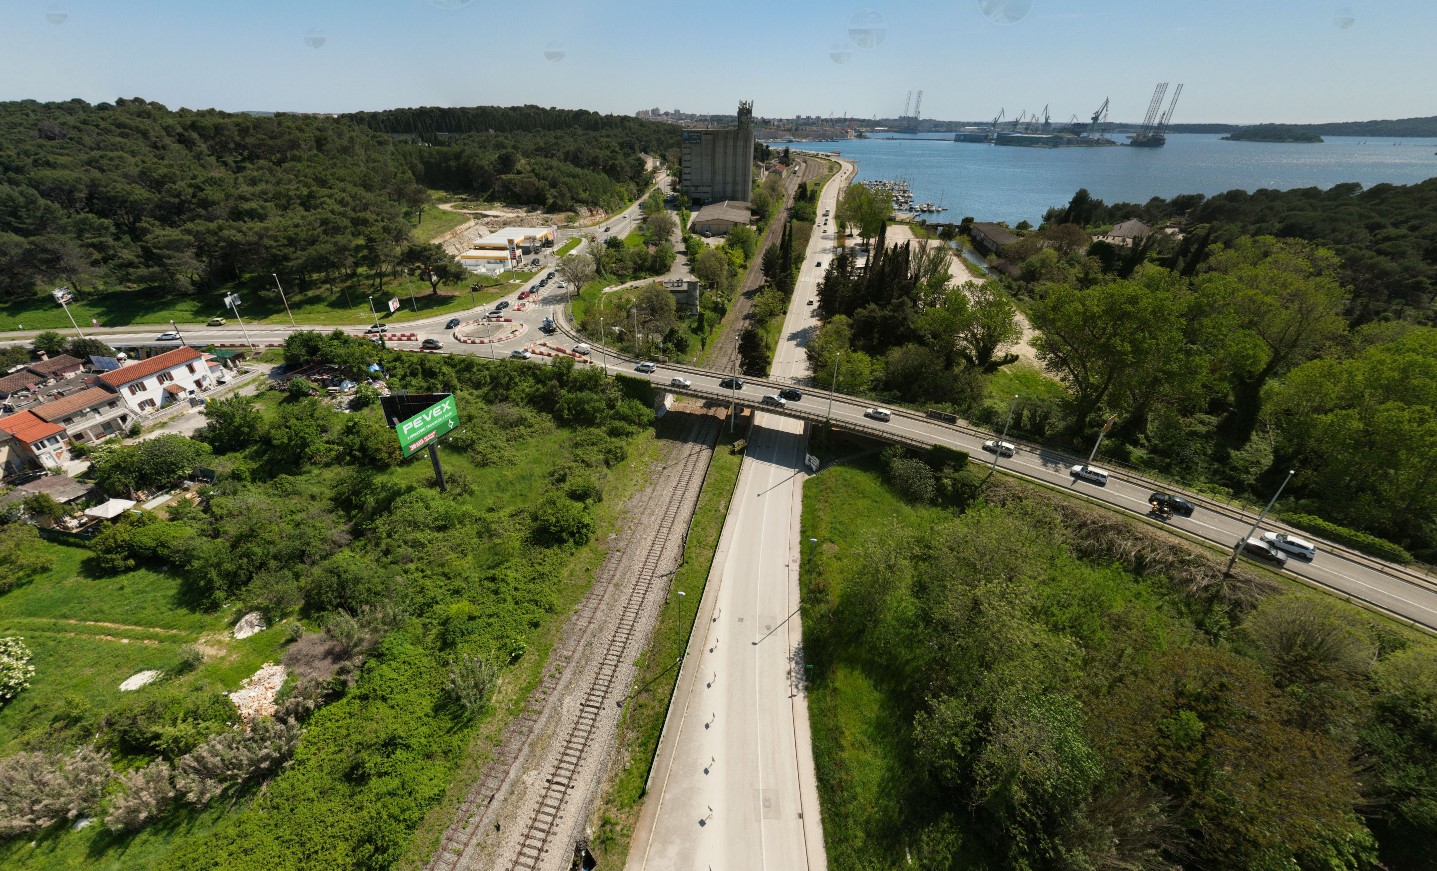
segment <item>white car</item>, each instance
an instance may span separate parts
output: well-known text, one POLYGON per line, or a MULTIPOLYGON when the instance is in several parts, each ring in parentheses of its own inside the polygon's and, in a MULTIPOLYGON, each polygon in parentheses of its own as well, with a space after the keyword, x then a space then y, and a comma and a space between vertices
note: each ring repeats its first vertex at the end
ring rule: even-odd
POLYGON ((518 348, 511 351, 511 357, 521 359, 529 359, 532 357, 532 353, 528 349, 518 348))
POLYGON ((174 331, 167 331, 157 336, 156 341, 177 341, 181 338, 179 333, 174 331))
POLYGON ((1313 543, 1301 538, 1284 533, 1265 532, 1261 533, 1261 540, 1275 547, 1294 555, 1310 560, 1316 555, 1316 548, 1313 543))
POLYGON ((891 421, 891 412, 885 409, 875 408, 869 408, 864 414, 865 418, 886 422, 891 421))
POLYGON ((1070 472, 1072 476, 1100 485, 1106 485, 1109 475, 1107 471, 1096 467, 1092 467, 1085 464, 1079 464, 1071 467, 1070 472))
POLYGON ((1006 441, 988 440, 981 445, 983 450, 990 453, 995 453, 1002 457, 1011 457, 1015 455, 1017 449, 1015 445, 1006 441))
POLYGON ((656 364, 650 361, 642 361, 635 368, 636 372, 647 373, 653 373, 656 369, 656 364))
POLYGON ((692 384, 691 380, 681 377, 676 376, 671 379, 671 386, 674 386, 684 388, 691 388, 692 384))

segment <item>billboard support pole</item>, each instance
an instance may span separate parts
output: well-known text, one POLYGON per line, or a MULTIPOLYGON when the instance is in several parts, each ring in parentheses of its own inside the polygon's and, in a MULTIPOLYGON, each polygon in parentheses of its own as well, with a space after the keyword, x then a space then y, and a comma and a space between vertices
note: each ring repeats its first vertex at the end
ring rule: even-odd
POLYGON ((438 489, 442 492, 447 492, 446 484, 442 469, 436 443, 431 443, 428 447, 429 456, 432 462, 436 478, 438 489))

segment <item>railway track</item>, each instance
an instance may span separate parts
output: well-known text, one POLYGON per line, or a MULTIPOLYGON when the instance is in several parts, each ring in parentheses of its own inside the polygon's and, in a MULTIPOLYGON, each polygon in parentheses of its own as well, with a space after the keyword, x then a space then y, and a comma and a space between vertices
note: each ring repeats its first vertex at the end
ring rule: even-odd
MULTIPOLYGON (((719 424, 714 414, 701 414, 692 424, 685 439, 665 456, 665 467, 676 469, 646 490, 629 516, 655 518, 658 526, 637 546, 645 548, 638 571, 604 643, 595 674, 582 690, 578 714, 561 728, 554 757, 544 763, 544 778, 536 808, 526 818, 516 853, 501 866, 524 871, 540 868, 551 852, 583 761, 601 729, 600 716, 621 684, 618 679, 623 666, 635 658, 634 641, 647 637, 643 620, 651 592, 663 576, 660 570, 665 552, 676 533, 686 536, 688 513, 681 509, 702 476, 719 424)), ((475 788, 466 796, 425 871, 458 871, 475 858, 485 832, 499 830, 494 820, 552 703, 569 666, 584 648, 603 603, 622 575, 623 551, 615 551, 607 558, 564 631, 562 643, 552 652, 544 673, 521 714, 511 722, 475 788)))

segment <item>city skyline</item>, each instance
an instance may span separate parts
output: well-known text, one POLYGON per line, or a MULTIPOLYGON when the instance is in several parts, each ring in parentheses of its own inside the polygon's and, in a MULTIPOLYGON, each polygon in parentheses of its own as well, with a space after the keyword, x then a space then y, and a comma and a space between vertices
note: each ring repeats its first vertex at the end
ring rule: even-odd
POLYGON ((1437 67, 1427 55, 1426 36, 1437 29, 1437 6, 1417 0, 1299 0, 1260 7, 1235 0, 1180 5, 1128 0, 994 0, 765 4, 745 0, 688 8, 645 0, 628 3, 557 0, 540 14, 498 9, 486 0, 312 0, 301 5, 262 0, 235 7, 162 0, 104 4, 96 0, 3 0, 0 4, 0 99, 105 102, 136 96, 175 108, 336 113, 401 107, 538 104, 625 114, 656 106, 703 114, 729 113, 739 99, 753 99, 756 116, 896 117, 909 91, 924 89, 923 117, 972 121, 1048 107, 1054 119, 1085 118, 1109 97, 1113 121, 1140 121, 1156 81, 1185 82, 1176 123, 1311 123, 1413 117, 1435 114, 1427 95, 1437 90, 1437 67))

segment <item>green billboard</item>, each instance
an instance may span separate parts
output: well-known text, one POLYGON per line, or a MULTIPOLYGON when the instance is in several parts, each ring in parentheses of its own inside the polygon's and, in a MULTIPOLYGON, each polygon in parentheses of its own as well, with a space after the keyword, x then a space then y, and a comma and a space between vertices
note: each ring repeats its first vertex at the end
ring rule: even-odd
POLYGON ((435 442, 440 437, 456 428, 458 421, 456 404, 452 395, 446 395, 442 399, 397 425, 396 430, 403 455, 407 458, 435 442))

